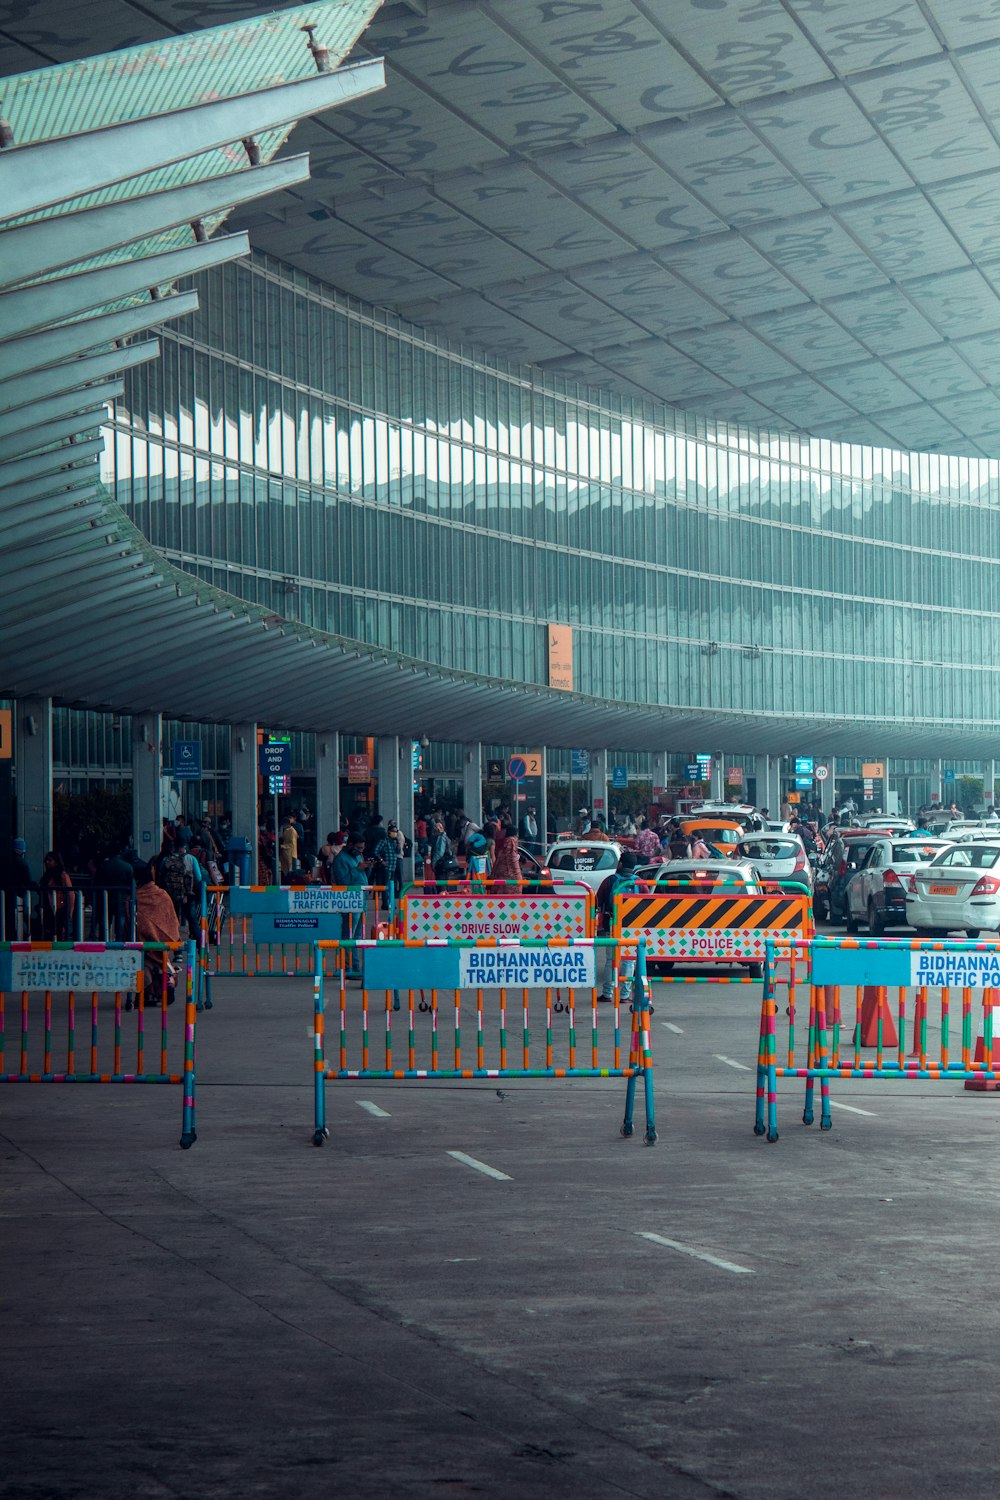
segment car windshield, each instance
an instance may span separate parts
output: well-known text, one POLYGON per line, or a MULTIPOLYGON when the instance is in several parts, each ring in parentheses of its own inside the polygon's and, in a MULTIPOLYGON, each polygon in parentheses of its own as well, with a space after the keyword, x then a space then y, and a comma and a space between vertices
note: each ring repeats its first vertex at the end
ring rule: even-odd
POLYGON ((574 846, 553 851, 549 860, 549 868, 557 870, 616 870, 618 863, 618 856, 614 850, 593 844, 582 846, 574 846))
POLYGON ((938 844, 922 844, 915 841, 909 841, 904 844, 897 844, 892 846, 890 863, 895 864, 928 863, 941 852, 942 846, 938 844))
POLYGON ((719 844, 736 845, 740 840, 742 831, 737 829, 718 825, 701 825, 684 830, 691 839, 700 838, 705 841, 719 844))
POLYGON ((970 868, 977 869, 992 868, 1000 859, 1000 846, 971 844, 958 846, 947 849, 933 861, 933 867, 970 868))
POLYGON ((740 844, 739 851, 741 856, 751 859, 776 860, 793 859, 801 852, 801 847, 796 839, 789 838, 785 839, 774 839, 746 841, 740 844))

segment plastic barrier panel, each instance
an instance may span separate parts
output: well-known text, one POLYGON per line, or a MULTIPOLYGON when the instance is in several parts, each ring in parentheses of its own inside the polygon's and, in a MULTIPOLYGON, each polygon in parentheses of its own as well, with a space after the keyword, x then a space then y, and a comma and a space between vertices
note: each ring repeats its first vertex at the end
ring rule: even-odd
POLYGON ((751 960, 764 963, 769 940, 784 947, 794 939, 812 934, 811 901, 804 895, 722 895, 691 893, 625 894, 614 897, 614 935, 631 942, 640 938, 646 943, 648 959, 721 961, 751 960))
POLYGON ((449 891, 441 894, 425 895, 408 892, 401 900, 402 937, 406 940, 466 940, 484 938, 541 941, 593 936, 594 902, 592 894, 585 888, 577 894, 558 894, 543 892, 511 895, 489 893, 449 891))
MULTIPOLYGON (((364 936, 365 929, 374 932, 380 923, 392 927, 394 891, 389 889, 388 908, 383 910, 384 887, 281 886, 207 887, 201 953, 206 977, 312 977, 312 944, 318 940, 331 941, 364 936)), ((210 983, 206 985, 206 1006, 211 1004, 210 983)))
POLYGON ((626 949, 612 940, 585 938, 537 943, 391 941, 340 945, 353 952, 353 962, 341 965, 331 983, 321 942, 314 951, 314 1055, 315 1093, 314 1144, 321 1145, 327 1136, 325 1084, 334 1080, 590 1079, 620 1077, 627 1080, 623 1135, 632 1136, 636 1079, 644 1080, 647 1145, 656 1141, 647 983, 643 945, 626 949), (363 976, 360 989, 348 984, 346 972, 357 964, 363 976), (327 1025, 337 1030, 336 1053, 326 1054, 327 1025), (601 989, 615 997, 604 1005, 597 999, 601 989))
POLYGON ((805 1079, 804 1124, 813 1124, 815 1082, 821 1083, 821 1129, 831 1129, 830 1079, 839 1078, 965 1082, 965 1088, 987 1092, 1000 1088, 1000 946, 999 942, 815 938, 792 946, 810 960, 808 1020, 798 1028, 794 994, 781 1019, 775 995, 774 946, 769 944, 758 1046, 755 1134, 777 1141, 777 1080, 785 1076, 805 1079))
POLYGON ((156 1083, 182 1085, 182 1147, 186 1149, 195 1141, 195 944, 88 944, 55 942, 0 944, 0 1083, 156 1083), (174 984, 184 984, 183 1026, 175 1025, 171 1034, 169 1008, 176 998, 174 984), (174 960, 183 959, 183 977, 174 972, 174 960), (134 1071, 123 1060, 134 1053, 134 1071))

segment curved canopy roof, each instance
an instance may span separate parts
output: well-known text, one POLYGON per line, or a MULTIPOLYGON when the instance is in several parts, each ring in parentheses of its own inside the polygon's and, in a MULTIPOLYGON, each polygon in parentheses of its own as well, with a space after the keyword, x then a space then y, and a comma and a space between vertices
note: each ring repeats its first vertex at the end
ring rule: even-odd
MULTIPOLYGON (((131 342, 165 320, 194 310, 196 294, 169 292, 176 278, 246 252, 246 234, 210 235, 231 207, 279 190, 304 194, 308 167, 303 156, 272 160, 297 118, 320 113, 320 193, 329 195, 331 144, 380 114, 367 100, 383 83, 380 61, 336 69, 379 0, 323 0, 271 15, 7 81, 3 104, 13 138, 0 152, 0 554, 0 694, 46 694, 83 706, 132 711, 161 707, 191 720, 266 719, 302 728, 429 734, 501 742, 662 748, 702 742, 727 751, 780 751, 807 736, 827 753, 852 753, 860 742, 880 753, 990 753, 997 724, 802 720, 779 712, 740 714, 604 701, 440 669, 310 630, 224 595, 170 566, 143 539, 100 486, 96 463, 106 406, 121 392, 121 371, 158 353, 156 341, 131 342), (339 137, 328 121, 350 119, 339 137)), ((455 7, 434 5, 426 19, 416 1, 384 18, 397 58, 411 47, 434 76, 443 111, 495 110, 491 149, 479 164, 484 183, 507 166, 537 174, 539 160, 570 149, 551 138, 560 128, 550 106, 556 97, 582 153, 595 151, 622 74, 619 28, 576 48, 589 69, 577 78, 567 53, 556 93, 534 72, 490 62, 481 42, 452 57, 422 41, 424 24, 443 25, 455 7), (580 126, 572 98, 585 83, 596 104, 580 126), (515 96, 502 80, 517 71, 515 96)), ((478 305, 486 306, 503 283, 484 274, 488 241, 496 239, 497 255, 573 258, 596 247, 591 233, 558 193, 562 245, 514 247, 510 203, 497 233, 454 227, 434 254, 441 283, 479 265, 478 305)), ((89 50, 107 39, 89 20, 120 24, 125 13, 103 0, 72 12, 77 31, 23 33, 23 48, 89 50)), ((503 6, 462 6, 466 17, 511 35, 530 12, 540 24, 594 7, 512 0, 503 6)), ((733 73, 727 84, 741 99, 688 102, 692 115, 722 122, 746 109, 733 73)), ((421 126, 397 99, 394 137, 421 159, 421 126)), ((729 21, 749 23, 765 12, 783 27, 794 8, 732 2, 729 21)), ((600 14, 623 10, 623 24, 652 26, 653 6, 607 0, 600 14)), ((674 77, 657 42, 656 79, 638 93, 648 108, 674 77)), ((370 221, 382 257, 398 257, 390 224, 370 221)), ((614 137, 676 128, 668 120, 615 125, 614 137)), ((292 212, 326 223, 312 196, 298 198, 292 212)), ((454 123, 453 167, 464 157, 468 126, 454 123)), ((531 210, 524 233, 545 236, 553 222, 531 210)), ((542 337, 544 318, 514 318, 529 338, 542 337)), ((753 337, 747 317, 728 319, 726 335, 753 337)), ((395 167, 383 192, 395 202, 404 175, 395 167)), ((410 205, 407 220, 419 231, 433 219, 410 205)), ((464 332, 495 347, 500 340, 472 323, 464 332)), ((711 72, 690 53, 684 79, 711 72)), ((182 0, 160 6, 166 25, 183 9, 182 0)), ((949 162, 965 148, 941 142, 937 155, 949 162)), ((471 294, 456 283, 434 305, 471 294)), ((565 352, 535 349, 542 361, 565 360, 565 352)), ((385 279, 390 261, 377 259, 371 275, 385 279)), ((302 256, 320 250, 295 235, 302 256)), ((648 292, 643 305, 672 308, 648 292)), ((760 79, 744 56, 741 76, 760 79)), ((361 148, 352 143, 345 157, 356 165, 361 148)), ((806 56, 801 36, 788 60, 806 56)), ((662 227, 673 217, 661 207, 654 216, 662 227)), ((130 9, 135 26, 152 25, 130 9)))

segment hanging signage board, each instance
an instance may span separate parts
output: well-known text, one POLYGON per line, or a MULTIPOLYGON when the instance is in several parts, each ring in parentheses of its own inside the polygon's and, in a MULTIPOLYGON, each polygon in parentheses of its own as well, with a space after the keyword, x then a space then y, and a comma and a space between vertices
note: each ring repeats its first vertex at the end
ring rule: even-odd
POLYGON ((348 764, 348 782, 355 784, 369 783, 371 779, 371 769, 368 754, 348 754, 347 760, 348 764))

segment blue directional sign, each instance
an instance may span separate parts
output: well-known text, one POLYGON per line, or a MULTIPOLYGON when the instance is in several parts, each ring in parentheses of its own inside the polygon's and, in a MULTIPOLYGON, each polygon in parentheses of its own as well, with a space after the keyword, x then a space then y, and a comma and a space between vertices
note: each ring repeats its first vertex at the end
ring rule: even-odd
POLYGON ((199 781, 202 775, 201 758, 201 746, 199 742, 181 741, 174 741, 172 745, 172 769, 173 779, 179 781, 199 781))
POLYGON ((590 765, 589 751, 580 749, 572 749, 571 754, 571 773, 574 777, 585 776, 589 773, 590 765))
POLYGON ((950 768, 946 768, 943 773, 945 783, 946 782, 954 782, 956 779, 956 773, 954 769, 950 768))
POLYGON ((796 777, 803 776, 807 776, 812 779, 814 771, 814 759, 810 757, 795 757, 795 773, 796 777))
POLYGON ((616 789, 625 789, 628 785, 628 776, 627 767, 623 766, 616 766, 612 768, 612 786, 616 789))
POLYGON ((286 741, 262 743, 258 748, 259 758, 259 773, 266 777, 290 776, 292 768, 291 763, 291 743, 286 741))

